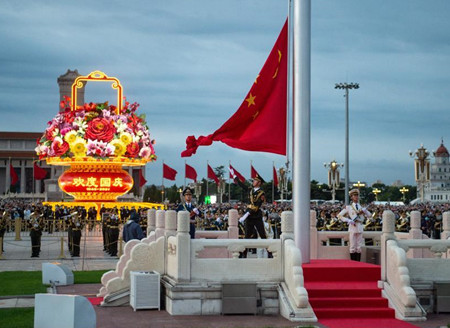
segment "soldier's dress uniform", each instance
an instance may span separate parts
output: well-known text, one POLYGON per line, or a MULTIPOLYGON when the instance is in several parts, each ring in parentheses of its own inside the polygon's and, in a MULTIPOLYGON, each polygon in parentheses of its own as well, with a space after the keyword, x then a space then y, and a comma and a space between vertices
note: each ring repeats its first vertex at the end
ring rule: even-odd
POLYGON ((118 249, 119 227, 120 224, 119 219, 116 213, 112 213, 109 226, 109 243, 110 247, 109 248, 109 252, 111 256, 117 256, 118 249))
POLYGON ((77 215, 75 215, 70 222, 71 229, 72 233, 72 257, 79 257, 80 255, 80 248, 82 232, 83 224, 80 217, 77 215))
MULTIPOLYGON (((182 211, 188 211, 190 214, 190 230, 189 232, 191 239, 195 239, 196 223, 196 217, 201 217, 202 215, 200 211, 190 202, 191 203, 184 202, 178 206, 177 211, 176 209, 177 212, 182 211)), ((189 194, 192 195, 192 190, 188 187, 183 190, 183 191, 182 195, 185 196, 189 194)))
MULTIPOLYGON (((7 222, 9 214, 8 212, 1 209, 0 212, 0 238, 2 238, 2 251, 4 251, 4 242, 3 244, 4 235, 6 231, 7 222)), ((1 256, 1 252, 0 254, 1 256)))
POLYGON ((39 257, 39 256, 41 249, 41 241, 42 231, 44 227, 44 222, 42 217, 39 211, 36 210, 30 217, 30 220, 28 224, 30 229, 30 233, 32 253, 31 257, 39 257))
MULTIPOLYGON (((343 210, 338 214, 338 218, 348 224, 350 250, 350 258, 356 261, 360 261, 361 255, 361 248, 363 244, 363 236, 364 226, 363 224, 366 218, 371 218, 371 213, 365 208, 360 205, 358 201, 357 203, 352 202, 351 204, 345 206, 343 210)), ((359 190, 354 189, 349 192, 350 196, 354 194, 359 194, 359 190)))

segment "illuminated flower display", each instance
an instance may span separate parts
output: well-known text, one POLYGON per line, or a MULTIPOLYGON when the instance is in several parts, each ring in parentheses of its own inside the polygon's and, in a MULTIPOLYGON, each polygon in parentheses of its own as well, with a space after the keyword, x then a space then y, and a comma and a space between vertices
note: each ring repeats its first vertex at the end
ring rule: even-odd
POLYGON ((118 113, 116 107, 107 103, 91 103, 79 106, 75 110, 71 110, 69 97, 65 97, 60 105, 64 110, 49 122, 46 130, 42 137, 37 141, 36 151, 40 159, 59 158, 63 159, 68 158, 75 159, 89 157, 97 159, 106 159, 114 157, 122 157, 150 161, 155 161, 156 157, 153 146, 154 142, 151 138, 143 115, 136 115, 139 104, 135 103, 131 104, 125 101, 123 108, 118 113))

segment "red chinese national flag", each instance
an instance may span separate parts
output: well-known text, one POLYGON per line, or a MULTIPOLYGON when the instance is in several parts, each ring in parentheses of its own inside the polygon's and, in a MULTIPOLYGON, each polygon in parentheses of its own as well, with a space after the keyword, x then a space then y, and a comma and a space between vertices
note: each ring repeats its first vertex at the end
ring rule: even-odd
POLYGON ((12 186, 18 183, 19 179, 17 174, 12 165, 11 163, 10 166, 10 179, 11 177, 10 185, 12 185, 12 186))
POLYGON ((147 182, 147 181, 144 176, 143 174, 143 170, 141 170, 143 169, 139 170, 139 187, 143 187, 147 182))
POLYGON ((38 166, 36 162, 34 164, 34 179, 37 180, 44 180, 47 175, 47 171, 44 169, 38 166))
POLYGON ((241 105, 232 117, 213 133, 207 136, 201 136, 197 139, 193 136, 188 136, 186 140, 186 150, 182 152, 181 157, 188 157, 196 153, 198 146, 209 146, 214 141, 220 141, 232 147, 250 151, 258 151, 274 153, 282 155, 286 155, 287 96, 287 20, 276 42, 263 67, 241 105))
POLYGON ((163 164, 163 178, 170 180, 175 180, 176 178, 177 171, 174 169, 165 164, 163 164))
POLYGON ((278 179, 277 172, 275 166, 273 166, 273 179, 274 187, 278 187, 278 179))
POLYGON ((252 165, 251 166, 251 178, 253 179, 258 175, 259 175, 257 171, 256 171, 252 165))
POLYGON ((229 168, 230 174, 230 179, 234 179, 233 176, 233 175, 237 175, 236 176, 241 182, 245 182, 245 177, 241 174, 230 164, 229 168))
POLYGON ((191 166, 187 164, 185 164, 185 176, 186 178, 194 180, 194 182, 197 182, 197 173, 195 169, 191 166))
POLYGON ((217 185, 219 185, 219 180, 217 176, 213 170, 208 163, 207 168, 207 177, 210 179, 214 180, 217 185))

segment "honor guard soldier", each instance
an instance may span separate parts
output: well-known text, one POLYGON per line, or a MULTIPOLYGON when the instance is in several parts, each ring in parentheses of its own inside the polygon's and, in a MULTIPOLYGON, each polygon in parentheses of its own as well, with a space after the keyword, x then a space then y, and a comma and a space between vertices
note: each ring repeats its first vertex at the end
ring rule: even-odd
POLYGON ((109 235, 109 252, 111 256, 117 256, 118 248, 118 244, 119 232, 120 226, 119 228, 120 223, 118 215, 117 210, 113 210, 112 214, 111 212, 111 217, 109 227, 109 232, 108 237, 109 235))
POLYGON ((72 257, 79 257, 80 255, 80 248, 82 232, 83 225, 80 214, 77 212, 73 212, 71 215, 71 219, 70 223, 72 234, 72 257))
POLYGON ((191 188, 187 187, 183 190, 182 194, 184 197, 184 202, 178 206, 177 211, 177 212, 182 211, 188 211, 190 214, 190 230, 189 232, 191 239, 195 239, 196 221, 196 217, 201 217, 201 213, 192 203, 192 192, 191 188))
POLYGON ((366 218, 371 218, 371 214, 366 208, 362 207, 359 203, 359 197, 360 193, 358 189, 352 189, 349 193, 351 199, 351 203, 345 206, 345 208, 338 214, 338 218, 344 222, 348 223, 349 238, 350 248, 350 259, 356 261, 360 261, 361 257, 361 248, 363 245, 363 232, 364 228, 363 223, 366 218))
MULTIPOLYGON (((244 222, 245 232, 245 238, 250 239, 255 233, 257 231, 261 239, 267 239, 263 219, 263 214, 261 208, 265 201, 265 192, 261 189, 261 185, 265 182, 262 177, 257 174, 253 179, 252 184, 252 188, 249 188, 237 178, 233 170, 230 172, 234 179, 234 180, 244 191, 249 192, 249 204, 247 207, 246 213, 239 220, 244 222)), ((247 250, 245 250, 242 256, 247 258, 247 250)), ((269 257, 272 257, 272 253, 268 252, 269 257)))
POLYGON ((43 216, 38 208, 36 208, 36 210, 31 214, 29 224, 32 250, 32 254, 31 257, 39 257, 41 244, 41 239, 42 231, 44 227, 44 223, 43 216))
POLYGON ((110 217, 110 213, 106 212, 106 210, 103 206, 100 211, 102 227, 103 247, 103 251, 108 251, 109 253, 109 231, 110 217))
MULTIPOLYGON (((2 208, 0 210, 0 236, 2 244, 2 252, 4 252, 4 245, 3 241, 4 239, 4 235, 6 231, 7 221, 9 213, 2 208)), ((1 252, 0 254, 1 256, 1 252)))

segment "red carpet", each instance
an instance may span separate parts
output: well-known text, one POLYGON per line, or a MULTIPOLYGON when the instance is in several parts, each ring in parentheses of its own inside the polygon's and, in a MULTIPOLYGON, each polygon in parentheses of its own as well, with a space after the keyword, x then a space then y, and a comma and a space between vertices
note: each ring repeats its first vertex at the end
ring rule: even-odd
POLYGON ((381 327, 400 328, 406 328, 417 327, 406 322, 395 319, 395 311, 388 307, 388 300, 381 297, 381 290, 377 287, 377 283, 381 276, 380 266, 348 260, 311 260, 311 262, 303 265, 305 284, 309 297, 310 303, 320 323, 331 328, 377 328, 381 327))
POLYGON ((103 300, 103 297, 88 297, 88 299, 92 305, 100 305, 103 300))

